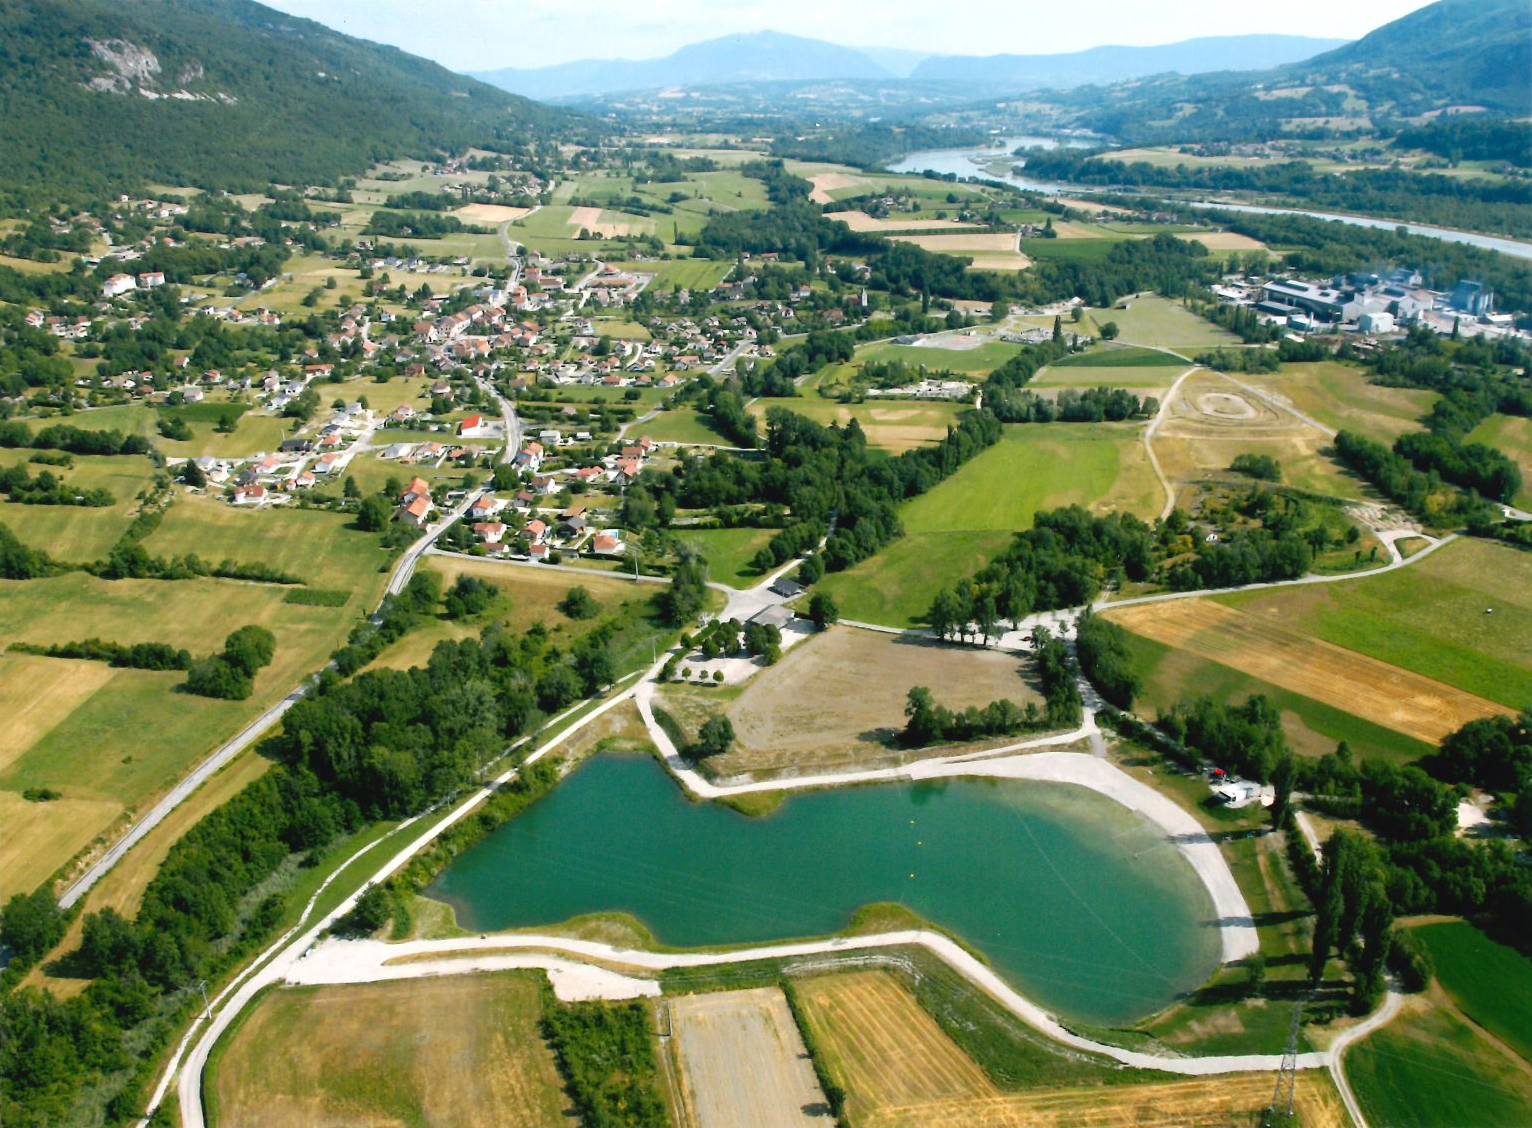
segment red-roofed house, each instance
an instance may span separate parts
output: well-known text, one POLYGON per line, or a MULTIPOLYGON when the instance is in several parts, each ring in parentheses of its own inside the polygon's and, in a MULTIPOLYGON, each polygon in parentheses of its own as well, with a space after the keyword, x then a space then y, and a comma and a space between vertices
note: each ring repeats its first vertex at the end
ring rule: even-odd
POLYGON ((429 495, 415 497, 400 508, 399 513, 400 518, 418 527, 423 526, 427 523, 431 509, 431 503, 429 495))
POLYGON ((264 486, 258 485, 252 485, 237 488, 234 492, 233 505, 257 505, 262 504, 268 499, 268 492, 264 486))

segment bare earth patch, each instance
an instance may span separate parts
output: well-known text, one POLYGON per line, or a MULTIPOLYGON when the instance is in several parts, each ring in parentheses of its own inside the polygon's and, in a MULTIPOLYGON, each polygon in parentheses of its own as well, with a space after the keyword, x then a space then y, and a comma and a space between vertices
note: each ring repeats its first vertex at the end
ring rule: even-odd
POLYGON ((987 252, 991 253, 1016 252, 1017 241, 1014 233, 1000 232, 996 233, 976 233, 922 236, 895 236, 892 241, 907 242, 932 252, 957 255, 972 252, 987 252))
POLYGON ((1138 634, 1222 664, 1404 734, 1435 743, 1470 720, 1491 715, 1514 715, 1507 707, 1381 661, 1314 638, 1276 623, 1205 599, 1185 599, 1146 604, 1109 611, 1108 616, 1138 634))
POLYGON ((835 1123, 781 989, 769 987, 750 990, 683 996, 668 1003, 688 1122, 696 1128, 828 1128, 835 1123))

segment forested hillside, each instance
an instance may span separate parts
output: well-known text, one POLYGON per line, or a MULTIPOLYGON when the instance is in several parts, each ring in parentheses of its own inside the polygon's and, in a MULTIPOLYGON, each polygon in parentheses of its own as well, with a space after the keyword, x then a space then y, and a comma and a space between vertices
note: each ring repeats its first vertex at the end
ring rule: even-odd
POLYGON ((322 183, 362 171, 375 160, 483 145, 507 149, 553 127, 576 128, 579 119, 451 72, 420 57, 353 38, 247 0, 6 0, 0 12, 0 188, 92 191, 124 183, 167 182, 237 190, 277 183, 322 183))

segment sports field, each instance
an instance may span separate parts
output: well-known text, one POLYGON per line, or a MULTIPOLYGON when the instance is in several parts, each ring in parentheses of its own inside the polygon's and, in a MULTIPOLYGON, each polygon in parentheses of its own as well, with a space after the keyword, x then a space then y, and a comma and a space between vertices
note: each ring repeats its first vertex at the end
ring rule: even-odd
POLYGON ((1524 509, 1532 508, 1532 418, 1493 414, 1468 434, 1467 441, 1486 444, 1498 450, 1516 462, 1521 472, 1522 480, 1521 488, 1513 498, 1513 504, 1524 509))
POLYGON ((904 627, 920 622, 938 588, 950 585, 975 571, 1008 544, 1012 533, 1028 527, 1035 512, 1078 503, 1099 512, 1126 511, 1148 518, 1157 513, 1164 497, 1139 439, 1139 429, 1129 425, 1044 424, 1007 426, 1001 442, 981 453, 928 493, 903 504, 900 513, 907 534, 848 571, 825 577, 820 586, 834 596, 843 617, 904 627))
POLYGON ((1238 378, 1257 387, 1333 429, 1350 430, 1389 445, 1402 433, 1422 430, 1419 420, 1439 397, 1436 393, 1421 389, 1387 387, 1369 382, 1367 370, 1337 361, 1283 364, 1278 373, 1266 375, 1242 375, 1238 378))
POLYGON ((1238 346, 1241 342, 1237 336, 1183 308, 1179 303, 1152 294, 1123 299, 1118 308, 1091 310, 1086 316, 1098 326, 1113 321, 1119 328, 1119 340, 1125 343, 1172 348, 1183 351, 1210 346, 1227 345, 1238 346))
MULTIPOLYGON (((1113 1084, 1002 1090, 955 1044, 896 978, 886 972, 866 971, 804 978, 795 988, 827 1070, 847 1092, 847 1119, 861 1128, 898 1128, 915 1124, 931 1128, 1087 1128, 1127 1125, 1254 1126, 1271 1099, 1271 1076, 1251 1074, 1134 1084, 1127 1078, 1113 1078, 1113 1084)), ((1346 1117, 1326 1076, 1304 1073, 1296 1089, 1299 1123, 1322 1128, 1345 1126, 1346 1117)))
POLYGON ((694 1128, 830 1128, 835 1123, 781 989, 766 987, 747 990, 686 995, 668 1003, 688 1125, 694 1128))
POLYGON ((1513 710, 1356 652, 1316 639, 1289 624, 1306 622, 1300 617, 1249 614, 1211 600, 1191 599, 1142 604, 1108 612, 1109 617, 1135 633, 1213 661, 1420 740, 1435 743, 1470 720, 1492 714, 1511 714, 1513 710))
POLYGON ((1026 664, 1016 656, 995 651, 933 643, 839 625, 792 648, 778 664, 755 676, 727 708, 740 749, 711 759, 710 766, 722 774, 758 770, 797 771, 843 767, 891 755, 886 743, 903 725, 907 691, 917 685, 930 687, 943 704, 955 709, 986 705, 997 699, 1041 703, 1026 664))
POLYGON ((539 988, 533 975, 512 973, 466 975, 392 983, 280 989, 265 996, 216 1048, 206 1084, 212 1123, 219 1128, 263 1128, 275 1124, 301 1124, 325 1128, 346 1126, 451 1125, 466 1128, 500 1128, 510 1121, 531 1128, 560 1128, 574 1123, 552 1053, 541 1035, 539 988))
POLYGON ((763 419, 770 407, 782 407, 827 426, 832 422, 844 425, 854 418, 860 423, 870 445, 897 453, 914 447, 934 444, 942 439, 961 412, 968 410, 968 405, 948 402, 876 401, 845 405, 832 401, 807 396, 781 399, 758 398, 749 409, 763 419))

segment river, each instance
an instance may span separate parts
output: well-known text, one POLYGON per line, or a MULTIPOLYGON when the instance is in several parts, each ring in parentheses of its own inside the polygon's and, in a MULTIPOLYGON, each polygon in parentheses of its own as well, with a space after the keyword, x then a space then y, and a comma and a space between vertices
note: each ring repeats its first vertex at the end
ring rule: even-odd
POLYGON ((1021 781, 964 780, 860 787, 794 794, 767 818, 749 818, 720 805, 689 801, 654 759, 637 756, 602 756, 584 765, 536 805, 465 852, 425 892, 451 904, 462 927, 477 931, 546 926, 591 912, 623 911, 643 920, 661 944, 680 947, 731 946, 832 933, 846 927, 856 909, 872 902, 898 902, 945 928, 979 951, 1018 989, 1058 1014, 1093 1023, 1124 1023, 1160 1009, 1203 982, 1218 964, 1222 947, 1210 896, 1188 862, 1155 826, 1111 800, 1075 785, 1021 781))
MULTIPOLYGON (((918 174, 930 171, 940 175, 955 175, 960 178, 975 177, 1005 182, 1027 191, 1052 195, 1101 190, 1100 186, 1073 185, 1032 179, 1009 172, 998 176, 986 172, 984 166, 1024 145, 1045 148, 1059 145, 1084 146, 1091 142, 1020 136, 1005 139, 1003 148, 934 150, 913 153, 886 167, 891 172, 918 174)), ((1402 227, 1411 234, 1492 250, 1517 258, 1532 259, 1532 243, 1501 237, 1410 222, 1294 208, 1283 208, 1212 201, 1186 201, 1195 207, 1267 214, 1296 214, 1319 219, 1378 229, 1391 230, 1402 227)))

